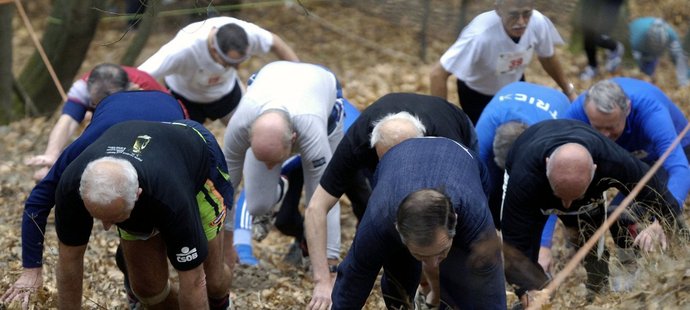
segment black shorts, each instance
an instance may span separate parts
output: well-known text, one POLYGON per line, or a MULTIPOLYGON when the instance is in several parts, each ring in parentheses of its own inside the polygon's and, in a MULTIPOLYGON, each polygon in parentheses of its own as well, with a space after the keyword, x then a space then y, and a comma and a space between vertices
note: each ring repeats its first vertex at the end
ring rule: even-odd
POLYGON ((181 102, 183 103, 189 114, 190 119, 203 124, 207 118, 213 120, 219 119, 224 117, 233 111, 238 105, 242 96, 242 90, 239 84, 239 81, 236 80, 233 90, 219 99, 209 103, 202 103, 191 101, 171 89, 172 95, 181 102))

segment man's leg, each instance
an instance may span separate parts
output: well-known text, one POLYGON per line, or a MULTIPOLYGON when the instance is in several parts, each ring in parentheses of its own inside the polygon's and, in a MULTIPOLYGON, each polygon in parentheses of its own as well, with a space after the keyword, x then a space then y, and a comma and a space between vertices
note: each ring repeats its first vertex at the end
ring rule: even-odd
POLYGON ((209 300, 210 309, 225 309, 230 305, 229 292, 231 283, 232 269, 223 262, 223 242, 224 234, 220 232, 216 237, 208 242, 208 255, 204 263, 204 269, 206 276, 207 291, 209 300))
POLYGON ((169 285, 168 261, 166 254, 166 248, 160 235, 158 235, 146 240, 139 240, 135 241, 121 240, 129 278, 131 287, 139 300, 143 304, 149 309, 171 309, 178 308, 177 292, 171 289, 169 285))
MULTIPOLYGON (((233 240, 224 240, 224 243, 232 242, 238 259, 241 265, 251 266, 255 266, 260 263, 253 253, 252 238, 252 218, 247 209, 246 196, 246 192, 243 190, 240 194, 234 212, 235 214, 233 240)), ((229 228, 226 223, 226 230, 229 228)), ((226 252, 226 259, 228 256, 226 252)))

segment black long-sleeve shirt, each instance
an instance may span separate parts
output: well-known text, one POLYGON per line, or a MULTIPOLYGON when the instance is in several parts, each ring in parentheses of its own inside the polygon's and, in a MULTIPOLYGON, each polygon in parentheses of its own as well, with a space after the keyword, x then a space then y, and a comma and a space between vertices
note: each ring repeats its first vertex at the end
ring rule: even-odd
MULTIPOLYGON (((566 212, 574 212, 595 201, 601 200, 603 192, 612 187, 627 194, 649 170, 649 166, 636 158, 627 151, 582 122, 570 120, 550 120, 541 122, 530 127, 516 140, 507 158, 506 167, 509 178, 503 204, 503 213, 502 222, 504 242, 516 248, 533 261, 537 262, 541 231, 547 218, 543 211, 554 209, 566 212), (597 167, 593 178, 583 198, 573 202, 569 209, 563 208, 561 199, 555 196, 546 176, 546 160, 556 148, 567 143, 576 143, 585 147, 590 153, 597 167)), ((666 218, 671 219, 681 211, 676 201, 667 189, 665 175, 656 174, 636 198, 637 202, 642 202, 666 218), (659 201, 660 195, 664 201, 659 201)))
POLYGON ((408 93, 391 93, 380 98, 364 110, 340 142, 320 181, 320 185, 330 194, 339 198, 354 178, 358 170, 365 169, 372 175, 378 163, 378 159, 375 149, 370 147, 370 136, 373 129, 373 123, 389 114, 405 111, 418 117, 426 128, 426 135, 444 137, 448 138, 467 146, 474 151, 478 152, 477 137, 473 126, 466 114, 458 107, 439 97, 408 93))

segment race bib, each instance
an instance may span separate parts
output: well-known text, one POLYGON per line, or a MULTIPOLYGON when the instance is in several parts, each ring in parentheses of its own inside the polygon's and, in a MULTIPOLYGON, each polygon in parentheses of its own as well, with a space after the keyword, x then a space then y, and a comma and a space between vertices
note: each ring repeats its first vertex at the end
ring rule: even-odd
POLYGON ((531 60, 534 48, 530 45, 528 49, 524 51, 499 53, 496 70, 497 75, 501 75, 514 73, 518 70, 523 68, 527 66, 531 60))

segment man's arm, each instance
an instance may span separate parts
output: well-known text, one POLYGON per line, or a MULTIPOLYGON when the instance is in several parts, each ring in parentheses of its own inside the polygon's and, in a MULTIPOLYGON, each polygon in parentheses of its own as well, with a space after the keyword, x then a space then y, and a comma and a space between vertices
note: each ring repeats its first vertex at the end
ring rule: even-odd
MULTIPOLYGON (((669 112, 666 108, 659 108, 648 111, 642 118, 641 128, 645 135, 651 142, 655 157, 658 158, 669 148, 677 137, 677 133, 669 112)), ((680 145, 673 149, 664 163, 663 167, 668 174, 668 179, 667 186, 669 191, 677 201, 681 209, 690 189, 690 166, 681 146, 680 145)), ((663 102, 657 100, 656 102, 650 102, 644 105, 657 106, 664 106, 663 102)), ((673 105, 673 102, 667 102, 668 105, 673 105)))
POLYGON ((208 299, 206 289, 207 284, 206 283, 203 265, 199 265, 193 269, 186 271, 178 271, 180 288, 179 291, 179 299, 180 309, 208 309, 208 299))
POLYGON ((437 62, 435 66, 432 69, 430 75, 430 91, 431 95, 447 99, 447 79, 451 74, 444 69, 440 62, 437 62))
POLYGON ((543 68, 559 86, 570 100, 572 102, 577 98, 577 94, 572 83, 571 83, 566 79, 559 61, 555 53, 549 57, 538 57, 538 58, 543 68))
POLYGON ((362 309, 370 293, 379 272, 387 255, 399 251, 399 247, 404 245, 383 236, 386 224, 384 219, 372 213, 366 213, 359 226, 352 244, 347 255, 338 268, 338 272, 332 294, 333 309, 362 309))
POLYGON ((44 166, 51 167, 57 159, 70 138, 74 133, 80 124, 70 116, 66 114, 62 114, 51 131, 46 149, 42 155, 33 156, 26 161, 26 165, 44 166))
POLYGON ((59 242, 59 249, 57 275, 58 299, 58 308, 63 309, 80 309, 82 296, 83 268, 83 261, 86 245, 78 246, 69 246, 59 242))
POLYGON ((430 305, 436 306, 440 306, 440 300, 441 290, 440 285, 439 266, 429 266, 425 264, 422 264, 423 270, 423 275, 427 282, 429 286, 429 291, 426 295, 426 299, 425 302, 430 305))
POLYGON ((298 57, 294 51, 290 47, 282 38, 275 34, 273 34, 273 44, 271 47, 271 51, 279 58, 283 60, 299 62, 300 61, 298 57))
POLYGON ((333 287, 333 280, 329 270, 326 252, 327 218, 327 214, 338 201, 338 198, 331 195, 319 185, 311 198, 308 206, 305 210, 304 223, 306 236, 311 260, 313 276, 315 284, 312 297, 308 307, 310 309, 327 309, 331 302, 331 295, 333 287))
POLYGON ((242 113, 242 111, 236 111, 228 125, 224 134, 223 146, 222 150, 226 161, 230 181, 234 189, 238 189, 239 184, 242 178, 245 158, 246 153, 250 146, 248 129, 249 125, 244 126, 240 126, 239 122, 244 122, 243 117, 249 117, 246 113, 242 113))
POLYGON ((670 55, 675 66, 677 79, 679 86, 683 87, 688 86, 690 82, 688 79, 688 60, 686 55, 678 38, 674 30, 671 42, 669 44, 670 55))
POLYGON ((35 292, 43 285, 42 274, 42 267, 38 267, 36 268, 24 268, 20 276, 10 288, 4 293, 0 299, 0 302, 7 304, 17 301, 21 302, 21 309, 29 309, 29 301, 31 293, 35 292))

